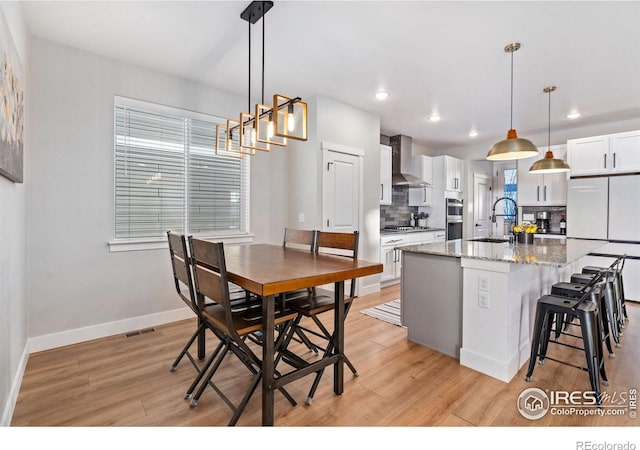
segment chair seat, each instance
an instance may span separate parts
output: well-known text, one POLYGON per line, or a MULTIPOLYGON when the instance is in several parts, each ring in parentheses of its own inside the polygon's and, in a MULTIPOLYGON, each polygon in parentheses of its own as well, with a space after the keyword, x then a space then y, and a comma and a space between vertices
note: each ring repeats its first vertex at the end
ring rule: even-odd
MULTIPOLYGON (((236 331, 240 336, 262 330, 262 320, 261 309, 257 308, 252 308, 248 310, 233 314, 233 325, 236 331)), ((223 306, 218 304, 206 307, 203 311, 203 316, 218 328, 226 334, 230 332, 227 326, 223 306)), ((290 310, 280 311, 276 311, 274 324, 277 325, 292 320, 296 318, 296 313, 290 310)))
MULTIPOLYGON (((309 294, 303 297, 297 298, 286 303, 287 307, 300 314, 308 317, 312 315, 316 315, 334 309, 335 301, 333 292, 320 289, 317 289, 315 294, 309 294)), ((344 299, 345 305, 351 302, 353 298, 349 297, 344 299)))

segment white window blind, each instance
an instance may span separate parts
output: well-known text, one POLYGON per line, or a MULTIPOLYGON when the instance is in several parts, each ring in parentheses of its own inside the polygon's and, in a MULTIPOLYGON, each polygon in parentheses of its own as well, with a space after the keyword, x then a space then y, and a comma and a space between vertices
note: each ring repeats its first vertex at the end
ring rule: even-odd
POLYGON ((242 160, 215 155, 216 124, 224 122, 219 118, 116 97, 115 110, 115 236, 116 240, 165 239, 167 229, 192 234, 217 236, 247 234, 249 216, 248 191, 249 168, 248 157, 242 160))

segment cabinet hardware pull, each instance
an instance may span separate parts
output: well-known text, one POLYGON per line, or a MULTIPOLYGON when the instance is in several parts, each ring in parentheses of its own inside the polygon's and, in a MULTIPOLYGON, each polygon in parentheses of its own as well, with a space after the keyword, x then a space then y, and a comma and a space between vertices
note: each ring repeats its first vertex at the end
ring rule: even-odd
POLYGON ((617 167, 616 166, 616 154, 614 151, 613 156, 613 168, 617 167))
POLYGON ((537 201, 540 201, 540 186, 537 186, 537 201))
POLYGON ((423 188, 424 198, 423 204, 424 202, 425 204, 427 199, 426 188, 423 188))
POLYGON ((381 182, 381 193, 380 200, 383 200, 384 198, 384 186, 381 182))
POLYGON ((543 191, 543 197, 544 201, 547 201, 547 185, 545 185, 543 191))
POLYGON ((327 171, 331 170, 330 169, 330 165, 334 164, 332 163, 334 162, 328 162, 327 165, 327 171))
POLYGON ((607 161, 606 154, 602 155, 604 156, 604 168, 608 167, 607 166, 606 162, 607 164, 607 161))

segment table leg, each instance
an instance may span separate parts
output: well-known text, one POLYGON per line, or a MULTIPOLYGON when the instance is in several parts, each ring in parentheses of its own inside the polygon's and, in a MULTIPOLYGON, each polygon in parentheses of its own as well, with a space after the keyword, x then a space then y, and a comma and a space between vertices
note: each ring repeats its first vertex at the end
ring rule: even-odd
POLYGON ((263 328, 262 381, 262 426, 272 426, 274 423, 274 392, 273 388, 274 372, 274 332, 275 296, 270 295, 263 298, 262 306, 263 322, 263 328))
POLYGON ((201 327, 202 323, 202 319, 198 317, 198 326, 200 329, 197 339, 197 356, 199 360, 203 360, 205 358, 206 348, 205 337, 206 327, 201 327))
POLYGON ((342 356, 344 353, 344 322, 345 316, 344 293, 344 281, 340 281, 335 283, 334 289, 335 301, 334 326, 335 342, 336 346, 335 350, 336 354, 340 356, 334 366, 334 393, 340 396, 343 392, 344 368, 344 360, 342 356))

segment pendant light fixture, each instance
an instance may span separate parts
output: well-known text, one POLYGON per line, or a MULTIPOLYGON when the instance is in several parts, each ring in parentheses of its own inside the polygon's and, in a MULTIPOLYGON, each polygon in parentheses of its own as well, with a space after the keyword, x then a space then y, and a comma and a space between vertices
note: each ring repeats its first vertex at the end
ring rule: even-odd
POLYGON ((532 142, 526 139, 518 138, 516 130, 513 127, 513 53, 519 49, 521 44, 516 42, 507 45, 504 49, 504 51, 511 54, 511 125, 508 131, 506 139, 494 144, 488 153, 486 159, 493 161, 500 161, 521 159, 536 156, 538 155, 538 150, 532 142))
POLYGON ((226 126, 217 125, 216 154, 226 156, 241 158, 245 155, 254 155, 256 150, 265 151, 271 151, 272 145, 281 146, 287 146, 287 139, 307 141, 307 104, 298 97, 291 98, 278 94, 273 95, 273 105, 267 105, 264 100, 265 34, 265 23, 264 16, 273 6, 273 1, 252 1, 239 16, 249 24, 248 67, 248 112, 242 112, 238 120, 228 119, 226 126), (262 18, 262 94, 261 103, 256 104, 254 109, 251 108, 251 27, 262 18))
POLYGON ((565 160, 556 158, 551 150, 550 138, 551 108, 551 92, 556 90, 556 86, 550 86, 543 89, 543 92, 549 94, 548 118, 548 148, 544 158, 537 161, 533 164, 529 170, 529 172, 536 173, 551 173, 566 172, 570 170, 568 163, 565 160))

